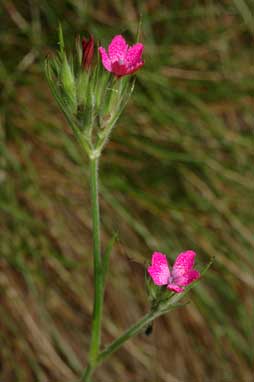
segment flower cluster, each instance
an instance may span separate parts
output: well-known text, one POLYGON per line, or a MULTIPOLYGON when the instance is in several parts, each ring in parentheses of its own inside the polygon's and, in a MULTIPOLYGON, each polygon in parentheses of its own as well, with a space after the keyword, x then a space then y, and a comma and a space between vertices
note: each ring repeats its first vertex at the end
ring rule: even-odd
MULTIPOLYGON (((112 40, 108 47, 108 53, 104 47, 99 47, 98 51, 99 50, 104 68, 109 72, 111 72, 118 77, 129 75, 134 73, 144 65, 144 61, 142 59, 142 55, 144 47, 142 43, 137 43, 130 47, 128 45, 122 35, 116 35, 112 40)), ((82 65, 85 70, 88 70, 91 66, 93 58, 94 52, 94 39, 92 35, 87 41, 84 37, 82 40, 82 65)))
POLYGON ((109 138, 111 132, 121 114, 131 95, 134 87, 135 78, 131 75, 144 65, 144 61, 142 60, 143 44, 137 43, 129 47, 123 36, 119 35, 115 36, 110 43, 108 48, 108 52, 102 47, 97 48, 100 54, 95 55, 95 41, 92 35, 87 39, 83 37, 82 42, 77 44, 77 54, 73 56, 67 56, 65 49, 64 39, 61 27, 59 29, 59 54, 51 59, 46 59, 45 66, 45 71, 52 93, 59 105, 73 131, 75 136, 90 157, 99 156, 109 138))

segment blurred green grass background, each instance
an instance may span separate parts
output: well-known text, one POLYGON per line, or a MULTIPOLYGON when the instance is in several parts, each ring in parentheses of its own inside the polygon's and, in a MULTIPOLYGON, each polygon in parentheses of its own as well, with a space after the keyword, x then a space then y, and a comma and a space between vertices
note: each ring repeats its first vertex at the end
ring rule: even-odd
POLYGON ((215 263, 202 281, 191 294, 191 303, 155 322, 153 334, 149 337, 142 335, 127 344, 96 372, 94 381, 149 382, 252 382, 254 373, 254 305, 253 300, 254 278, 254 175, 253 171, 254 103, 254 5, 252 0, 214 1, 105 0, 89 1, 78 0, 52 1, 2 0, 0 6, 0 154, 0 249, 0 382, 75 382, 85 364, 89 338, 92 303, 91 227, 87 162, 80 153, 70 131, 49 92, 43 71, 43 58, 56 49, 58 21, 62 24, 68 48, 72 50, 76 36, 91 33, 106 45, 113 35, 123 33, 129 41, 134 41, 140 12, 143 16, 142 37, 145 47, 145 66, 138 74, 134 95, 117 126, 101 161, 101 199, 104 242, 116 231, 120 239, 114 251, 106 294, 105 318, 103 322, 103 344, 107 343, 148 309, 148 304, 144 284, 144 269, 154 250, 164 251, 173 259, 181 250, 195 249, 200 267, 215 255, 215 263))

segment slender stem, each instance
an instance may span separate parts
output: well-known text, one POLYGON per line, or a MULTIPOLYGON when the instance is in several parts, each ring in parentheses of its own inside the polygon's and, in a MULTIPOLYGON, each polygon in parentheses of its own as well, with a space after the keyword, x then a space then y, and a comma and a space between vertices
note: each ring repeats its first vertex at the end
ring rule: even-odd
POLYGON ((102 307, 103 299, 103 282, 101 264, 101 255, 100 232, 100 221, 99 202, 98 179, 98 166, 99 158, 90 158, 90 171, 91 193, 92 210, 93 232, 93 248, 94 270, 94 305, 93 309, 92 330, 90 347, 89 358, 89 366, 91 369, 95 365, 100 346, 101 332, 102 307))
POLYGON ((80 381, 78 382, 91 382, 91 377, 93 370, 91 366, 89 365, 88 365, 83 374, 81 377, 80 381))
POLYGON ((136 335, 157 317, 163 313, 156 311, 151 311, 145 315, 140 319, 109 345, 99 354, 92 368, 89 364, 81 378, 80 382, 90 382, 90 378, 93 372, 97 367, 100 364, 106 360, 110 355, 116 351, 128 340, 132 337, 136 335))
POLYGON ((91 370, 90 371, 89 365, 85 370, 83 376, 81 379, 82 382, 90 382, 90 377, 94 370, 102 363, 111 355, 116 351, 127 341, 131 338, 138 334, 151 323, 155 319, 160 316, 172 310, 173 310, 179 306, 178 302, 187 292, 176 295, 171 298, 171 303, 165 304, 164 308, 159 305, 146 314, 128 329, 119 337, 106 347, 103 351, 99 353, 91 370))
POLYGON ((115 340, 102 351, 99 355, 97 359, 96 366, 105 361, 110 355, 116 351, 128 340, 137 334, 150 323, 157 317, 161 315, 161 312, 155 311, 151 311, 145 315, 128 329, 119 337, 115 340))

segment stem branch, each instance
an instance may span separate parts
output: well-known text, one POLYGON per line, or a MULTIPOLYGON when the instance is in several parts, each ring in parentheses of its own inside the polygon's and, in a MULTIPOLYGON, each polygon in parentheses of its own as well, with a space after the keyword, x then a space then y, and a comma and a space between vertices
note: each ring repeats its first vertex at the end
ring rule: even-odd
POLYGON ((96 366, 97 366, 106 360, 110 355, 116 351, 128 340, 139 333, 139 332, 149 324, 157 317, 162 314, 159 312, 151 311, 145 315, 128 329, 120 336, 104 349, 99 355, 97 359, 96 366))

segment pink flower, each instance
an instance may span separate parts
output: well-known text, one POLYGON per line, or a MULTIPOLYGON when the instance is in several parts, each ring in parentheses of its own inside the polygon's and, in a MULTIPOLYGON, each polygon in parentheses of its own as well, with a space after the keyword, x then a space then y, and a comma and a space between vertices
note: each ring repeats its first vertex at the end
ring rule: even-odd
POLYGON ((125 40, 121 35, 116 35, 112 40, 108 48, 108 53, 103 47, 99 47, 99 51, 101 55, 103 65, 106 70, 113 73, 119 77, 131 74, 135 72, 144 65, 144 61, 142 60, 143 44, 139 43, 129 47, 125 40))
POLYGON ((148 267, 148 272, 152 279, 155 284, 161 286, 166 284, 168 289, 178 293, 183 291, 185 289, 183 287, 188 285, 200 277, 200 273, 197 270, 193 269, 196 254, 194 251, 188 250, 188 251, 180 253, 177 257, 171 271, 170 270, 168 264, 166 255, 159 252, 154 252, 152 258, 152 265, 148 267))

